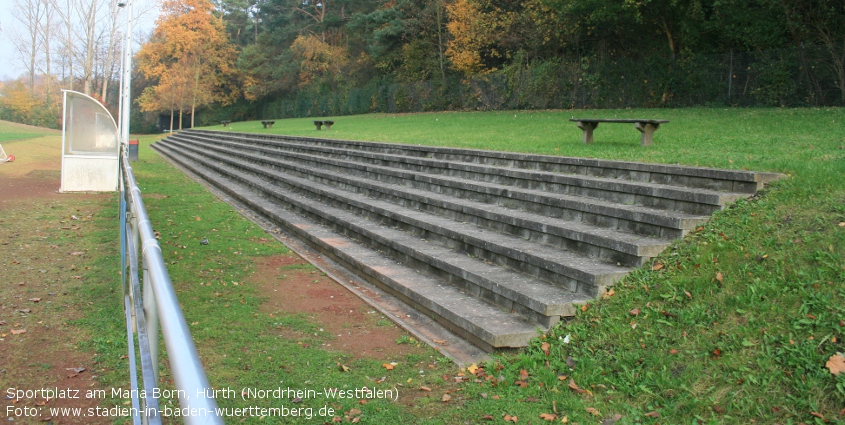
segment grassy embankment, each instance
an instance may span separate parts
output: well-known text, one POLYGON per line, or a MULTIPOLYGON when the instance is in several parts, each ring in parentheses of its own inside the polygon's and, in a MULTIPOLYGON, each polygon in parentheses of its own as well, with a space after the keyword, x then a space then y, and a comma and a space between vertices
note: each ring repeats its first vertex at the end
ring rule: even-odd
POLYGON ((714 216, 708 224, 617 285, 614 296, 592 304, 575 319, 552 330, 520 354, 500 357, 477 372, 482 383, 466 383, 459 409, 444 409, 438 418, 446 422, 477 421, 488 415, 497 420, 512 415, 523 421, 541 422, 540 414, 556 414, 558 421, 593 423, 621 415, 621 423, 647 422, 676 423, 772 423, 842 421, 845 413, 845 373, 833 376, 825 364, 845 348, 845 109, 701 109, 537 112, 446 113, 337 117, 331 132, 317 132, 309 119, 277 120, 273 129, 262 129, 259 122, 234 123, 231 130, 426 144, 782 172, 789 175, 756 198, 736 204, 714 216), (656 133, 654 147, 638 147, 638 133, 628 125, 602 125, 596 132, 596 144, 580 144, 580 131, 566 120, 572 116, 600 117, 657 117, 672 120, 656 133))
MULTIPOLYGON (((845 417, 845 373, 834 377, 824 365, 836 352, 845 352, 845 225, 845 109, 735 110, 689 109, 565 112, 457 113, 338 117, 332 131, 316 132, 309 119, 277 120, 273 130, 263 130, 259 122, 232 124, 232 130, 430 144, 784 172, 790 175, 759 196, 718 213, 708 224, 617 285, 614 296, 593 303, 574 319, 538 338, 527 351, 499 357, 474 372, 454 370, 432 351, 422 351, 405 358, 359 359, 324 346, 334 341, 309 315, 269 314, 260 307, 266 298, 250 284, 257 263, 267 256, 285 254, 285 248, 262 240, 264 233, 145 148, 154 137, 142 138, 141 160, 135 170, 185 312, 215 387, 361 387, 398 388, 403 398, 417 397, 414 407, 382 401, 342 400, 327 405, 369 423, 476 423, 488 417, 496 421, 517 417, 521 423, 544 423, 541 414, 556 415, 555 422, 596 423, 622 415, 617 423, 808 423, 845 417), (666 118, 672 120, 656 133, 654 147, 638 147, 639 134, 628 125, 602 125, 596 132, 596 144, 580 144, 580 131, 566 120, 572 115, 666 118), (196 242, 205 236, 215 243, 206 251, 196 242), (469 379, 455 384, 458 372, 469 379), (396 361, 393 371, 381 364, 396 361)), ((75 322, 98 333, 86 346, 100 354, 104 386, 125 386, 120 326, 108 324, 121 314, 117 299, 86 308, 86 318, 75 322)), ((113 280, 99 278, 91 272, 82 277, 101 284, 85 286, 85 298, 114 299, 113 280)), ((220 401, 222 406, 279 406, 265 401, 220 401)), ((322 407, 326 401, 305 400, 301 404, 283 400, 286 407, 322 407)), ((280 283, 303 265, 278 269, 280 283)), ((100 271, 118 260, 113 255, 96 260, 100 271)), ((262 423, 270 419, 250 418, 245 423, 262 423)), ((112 230, 102 221, 104 235, 112 230)))

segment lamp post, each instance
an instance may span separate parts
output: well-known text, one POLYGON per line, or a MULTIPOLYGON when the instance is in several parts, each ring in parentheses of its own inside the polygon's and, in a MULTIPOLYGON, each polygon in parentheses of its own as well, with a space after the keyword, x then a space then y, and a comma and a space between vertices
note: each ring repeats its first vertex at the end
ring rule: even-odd
POLYGON ((126 8, 127 16, 126 28, 124 36, 123 49, 123 61, 122 66, 123 74, 121 78, 122 85, 121 89, 120 110, 119 115, 120 137, 121 143, 128 144, 129 140, 130 111, 131 101, 130 91, 131 83, 132 57, 131 41, 132 23, 132 5, 130 0, 118 2, 118 7, 126 8))

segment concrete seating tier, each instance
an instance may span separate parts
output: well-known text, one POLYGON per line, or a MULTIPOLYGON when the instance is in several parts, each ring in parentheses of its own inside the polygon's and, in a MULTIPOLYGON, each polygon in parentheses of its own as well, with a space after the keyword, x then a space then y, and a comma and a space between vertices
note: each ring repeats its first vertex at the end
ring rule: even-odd
POLYGON ((524 346, 537 331, 554 325, 563 317, 574 315, 576 307, 600 295, 635 267, 640 266, 730 202, 754 193, 777 174, 470 150, 240 133, 188 130, 152 145, 157 151, 374 284, 441 323, 450 330, 486 350, 524 346))

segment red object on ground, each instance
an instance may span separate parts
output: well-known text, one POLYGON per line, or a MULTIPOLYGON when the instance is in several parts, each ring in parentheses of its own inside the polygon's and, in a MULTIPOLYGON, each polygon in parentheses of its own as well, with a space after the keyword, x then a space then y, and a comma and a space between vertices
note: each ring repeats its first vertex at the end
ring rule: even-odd
POLYGON ((8 155, 7 162, 13 162, 15 159, 14 155, 8 155))

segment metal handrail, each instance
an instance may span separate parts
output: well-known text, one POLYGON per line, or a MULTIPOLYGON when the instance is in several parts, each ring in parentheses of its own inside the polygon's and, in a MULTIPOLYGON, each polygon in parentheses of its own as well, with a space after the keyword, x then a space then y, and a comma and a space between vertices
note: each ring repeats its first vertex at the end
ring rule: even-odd
POLYGON ((126 317, 130 367, 130 378, 132 382, 132 407, 138 414, 133 417, 134 424, 161 424, 161 412, 156 398, 158 381, 158 335, 159 321, 168 356, 181 414, 186 424, 223 424, 214 399, 203 397, 210 386, 180 307, 163 259, 162 251, 157 241, 129 162, 125 144, 121 154, 120 214, 121 228, 121 249, 124 303, 126 317), (134 339, 137 335, 143 389, 138 386, 134 339), (139 260, 142 266, 143 286, 138 277, 139 260))

